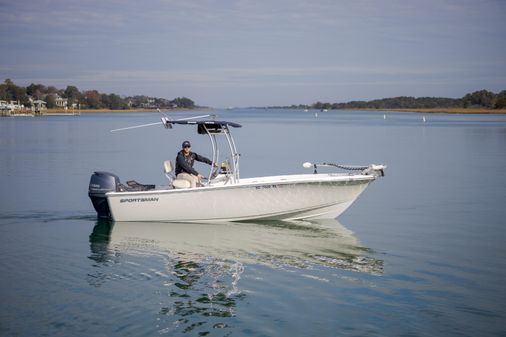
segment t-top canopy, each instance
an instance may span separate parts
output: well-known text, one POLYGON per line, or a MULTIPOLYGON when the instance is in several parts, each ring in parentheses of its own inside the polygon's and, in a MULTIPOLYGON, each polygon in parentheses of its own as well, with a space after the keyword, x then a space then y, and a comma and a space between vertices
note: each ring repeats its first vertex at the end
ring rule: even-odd
POLYGON ((166 128, 172 128, 172 124, 189 125, 197 125, 197 130, 199 134, 216 134, 223 133, 224 129, 228 129, 228 125, 235 128, 239 128, 243 126, 239 124, 232 122, 227 121, 205 120, 171 120, 167 118, 162 118, 162 122, 166 128))
MULTIPOLYGON (((208 117, 209 115, 204 116, 192 117, 185 119, 176 120, 172 120, 167 117, 162 117, 161 121, 166 129, 172 128, 173 124, 190 125, 198 125, 198 132, 203 134, 208 133, 221 133, 224 129, 228 130, 228 126, 236 128, 243 127, 240 124, 232 122, 225 121, 207 120, 189 120, 199 118, 208 117)), ((122 128, 111 130, 111 132, 114 132, 132 129, 150 126, 159 125, 160 121, 155 123, 152 123, 122 128)))
POLYGON ((227 121, 205 120, 196 120, 198 121, 190 120, 167 120, 163 122, 166 124, 172 124, 193 125, 198 125, 215 126, 222 127, 226 126, 230 126, 235 128, 239 128, 243 126, 237 123, 227 121))

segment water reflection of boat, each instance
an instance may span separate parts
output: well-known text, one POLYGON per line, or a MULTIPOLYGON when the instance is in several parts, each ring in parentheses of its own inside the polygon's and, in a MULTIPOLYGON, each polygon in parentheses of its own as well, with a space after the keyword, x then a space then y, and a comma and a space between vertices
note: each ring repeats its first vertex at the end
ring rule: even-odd
POLYGON ((98 221, 89 238, 93 271, 87 274, 87 282, 94 287, 101 287, 107 283, 112 283, 122 294, 131 291, 132 287, 143 289, 137 296, 144 296, 148 301, 155 297, 159 307, 156 318, 158 334, 188 333, 195 329, 200 330, 199 335, 205 335, 216 329, 228 329, 227 319, 236 315, 236 304, 245 297, 238 289, 237 284, 244 269, 240 262, 221 260, 217 258, 204 258, 168 251, 160 246, 154 246, 151 242, 164 233, 157 233, 148 229, 149 235, 142 236, 129 230, 120 223, 114 223, 106 221, 98 221), (156 289, 151 292, 145 289, 156 289))
MULTIPOLYGON (((120 289, 120 293, 129 292, 133 288, 143 289, 135 297, 144 296, 148 300, 159 305, 156 317, 158 334, 178 335, 190 332, 206 335, 219 328, 226 335, 231 335, 233 330, 230 318, 239 315, 238 307, 248 298, 250 293, 242 291, 240 281, 244 271, 254 264, 283 269, 304 268, 317 265, 367 273, 382 274, 383 262, 374 258, 372 253, 362 246, 352 232, 335 220, 315 222, 300 222, 218 223, 208 224, 186 223, 174 223, 168 227, 166 223, 146 222, 98 222, 90 236, 90 246, 93 271, 87 274, 87 280, 93 287, 100 287, 106 283, 115 283, 106 289, 120 289)), ((314 268, 304 269, 304 274, 310 274, 314 268)))
MULTIPOLYGON (((138 253, 149 254, 171 253, 190 261, 198 261, 211 257, 218 258, 225 261, 235 261, 243 263, 262 264, 273 266, 289 266, 304 267, 313 264, 348 270, 378 274, 382 273, 383 265, 381 260, 375 259, 366 247, 362 246, 352 232, 334 219, 290 222, 276 221, 249 223, 239 223, 229 222, 208 224, 190 223, 174 223, 169 226, 165 223, 151 222, 115 222, 100 230, 106 233, 110 231, 108 248, 118 252, 134 254, 138 253)), ((103 240, 99 239, 92 246, 101 247, 103 240)), ((103 258, 103 254, 95 252, 96 258, 103 258)), ((94 232, 99 231, 102 225, 97 225, 94 232)), ((91 237, 104 238, 93 233, 91 237)))

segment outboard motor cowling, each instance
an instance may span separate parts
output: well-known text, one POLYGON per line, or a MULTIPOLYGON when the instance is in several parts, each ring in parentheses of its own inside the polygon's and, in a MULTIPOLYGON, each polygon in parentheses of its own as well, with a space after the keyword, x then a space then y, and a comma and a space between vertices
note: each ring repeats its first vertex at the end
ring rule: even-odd
POLYGON ((119 177, 111 173, 107 172, 94 172, 90 179, 89 190, 88 194, 97 213, 98 218, 108 219, 112 219, 110 209, 107 200, 106 193, 109 192, 117 191, 120 183, 119 177))

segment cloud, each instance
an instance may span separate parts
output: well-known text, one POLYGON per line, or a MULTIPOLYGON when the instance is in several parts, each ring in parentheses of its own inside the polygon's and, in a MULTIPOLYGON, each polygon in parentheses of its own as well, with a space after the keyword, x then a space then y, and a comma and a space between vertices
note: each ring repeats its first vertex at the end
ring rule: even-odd
POLYGON ((264 88, 276 88, 278 98, 290 97, 301 88, 343 87, 347 85, 359 92, 386 85, 405 93, 406 83, 419 84, 446 84, 449 92, 461 83, 498 84, 506 78, 506 1, 398 0, 387 1, 367 0, 344 1, 336 0, 237 0, 233 1, 201 0, 190 1, 168 0, 135 1, 121 0, 26 0, 0 2, 0 70, 3 76, 16 80, 64 86, 69 84, 119 93, 127 87, 145 93, 156 86, 159 91, 181 87, 190 95, 213 88, 213 99, 219 100, 233 90, 238 97, 250 95, 252 87, 258 93, 270 94, 264 88))
POLYGON ((38 65, 33 65, 25 68, 26 74, 51 72, 56 75, 50 78, 38 78, 40 82, 48 81, 65 83, 71 77, 73 83, 106 83, 113 86, 128 82, 143 85, 150 83, 185 86, 198 86, 240 87, 277 86, 292 87, 304 85, 343 85, 351 83, 381 83, 398 84, 416 79, 420 81, 439 81, 443 78, 455 77, 456 73, 464 73, 458 69, 448 70, 450 69, 422 68, 417 69, 397 67, 380 66, 376 67, 372 66, 367 67, 361 66, 346 67, 342 66, 288 67, 221 68, 194 70, 189 69, 165 70, 134 70, 130 69, 116 70, 99 70, 73 69, 71 73, 58 73, 59 65, 53 64, 45 67, 38 65))

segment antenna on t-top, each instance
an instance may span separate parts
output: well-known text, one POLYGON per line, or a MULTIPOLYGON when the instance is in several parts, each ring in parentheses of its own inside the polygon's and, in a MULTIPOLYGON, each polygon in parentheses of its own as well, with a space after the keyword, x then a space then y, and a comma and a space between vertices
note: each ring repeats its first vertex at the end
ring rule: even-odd
MULTIPOLYGON (((166 116, 161 117, 161 122, 152 123, 133 126, 122 128, 112 130, 109 132, 114 132, 127 130, 151 126, 162 124, 166 129, 172 128, 173 121, 182 121, 195 119, 199 119, 207 117, 211 117, 213 118, 216 116, 213 114, 209 114, 205 115, 195 116, 173 120, 166 116)), ((159 108, 158 111, 160 111, 159 108)))

